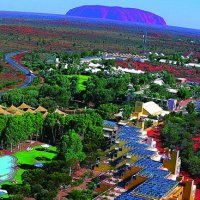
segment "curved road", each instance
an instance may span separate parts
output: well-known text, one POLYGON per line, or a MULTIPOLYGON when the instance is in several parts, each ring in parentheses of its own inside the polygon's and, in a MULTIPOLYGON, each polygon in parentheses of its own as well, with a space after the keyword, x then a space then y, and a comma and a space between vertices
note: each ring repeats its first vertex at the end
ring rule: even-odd
MULTIPOLYGON (((30 70, 26 68, 21 65, 19 65, 16 61, 12 60, 12 56, 13 57, 19 54, 27 52, 28 51, 20 51, 16 52, 12 52, 8 54, 5 55, 5 60, 14 68, 21 71, 26 77, 26 78, 25 82, 21 85, 16 88, 24 88, 28 86, 33 80, 35 77, 35 75, 31 73, 31 71, 30 70)), ((6 92, 0 92, 0 96, 5 93, 6 92)))

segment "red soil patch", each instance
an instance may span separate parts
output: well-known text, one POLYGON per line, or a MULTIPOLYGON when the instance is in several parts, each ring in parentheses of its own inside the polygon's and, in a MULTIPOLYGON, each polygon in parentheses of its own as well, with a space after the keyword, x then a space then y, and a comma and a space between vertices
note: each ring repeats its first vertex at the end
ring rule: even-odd
POLYGON ((158 72, 162 72, 164 70, 172 74, 176 77, 178 78, 184 77, 188 79, 190 81, 192 81, 200 83, 200 70, 195 68, 187 68, 180 66, 172 66, 167 64, 163 64, 155 65, 149 62, 144 62, 144 63, 137 61, 119 61, 121 62, 116 62, 116 66, 119 66, 125 68, 140 70, 152 73, 158 72))
POLYGON ((23 56, 27 53, 26 52, 22 52, 24 53, 19 54, 12 58, 20 65, 22 65, 21 61, 23 56))
MULTIPOLYGON (((6 66, 6 72, 0 74, 0 79, 3 80, 4 83, 11 81, 12 81, 16 80, 16 84, 14 85, 4 87, 2 90, 3 91, 9 90, 21 85, 21 84, 25 82, 26 78, 26 76, 16 69, 13 68, 10 64, 6 63, 2 63, 5 68, 6 66), (20 80, 20 82, 17 82, 17 80, 20 80)), ((19 65, 23 65, 21 63, 21 60, 25 53, 21 53, 14 57, 14 59, 19 65)))

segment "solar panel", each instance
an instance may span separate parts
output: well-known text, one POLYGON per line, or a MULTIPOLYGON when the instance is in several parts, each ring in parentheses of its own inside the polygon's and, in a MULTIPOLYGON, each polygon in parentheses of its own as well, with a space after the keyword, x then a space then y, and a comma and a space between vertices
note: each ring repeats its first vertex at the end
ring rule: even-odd
POLYGON ((146 198, 133 195, 130 193, 124 193, 122 194, 116 198, 114 199, 117 200, 148 200, 146 198))
POLYGON ((150 168, 154 168, 154 169, 162 167, 162 163, 152 160, 148 158, 140 158, 142 159, 135 161, 137 162, 132 163, 131 166, 136 166, 144 168, 148 168, 146 167, 150 168))
POLYGON ((179 182, 163 178, 157 177, 153 177, 142 184, 140 185, 132 191, 133 194, 149 196, 147 197, 151 198, 160 199, 164 197, 168 194, 177 186, 179 182))
POLYGON ((136 174, 136 176, 138 175, 150 178, 153 178, 154 176, 156 177, 160 177, 164 178, 169 176, 171 173, 170 171, 158 169, 150 168, 145 168, 143 169, 136 174))
POLYGON ((104 126, 113 128, 117 126, 117 122, 112 121, 104 120, 104 126))
MULTIPOLYGON (((117 140, 125 141, 125 145, 121 148, 128 148, 129 150, 128 154, 140 158, 140 159, 132 163, 129 167, 125 165, 121 166, 114 175, 119 177, 126 173, 126 170, 134 166, 142 168, 141 170, 135 174, 128 177, 124 180, 118 183, 122 187, 128 184, 132 181, 134 181, 134 177, 138 175, 150 178, 142 184, 137 187, 130 193, 124 193, 117 197, 116 200, 145 200, 149 198, 151 199, 160 199, 164 197, 174 189, 179 183, 176 181, 165 179, 172 173, 168 171, 160 169, 162 167, 162 163, 157 161, 152 160, 150 157, 156 154, 156 152, 148 150, 149 145, 138 142, 141 140, 139 136, 141 135, 140 129, 135 127, 125 126, 121 126, 116 136, 117 140), (144 196, 149 197, 146 198, 140 196, 144 196)), ((124 160, 124 156, 122 156, 115 160, 115 164, 118 164, 124 160)), ((115 124, 109 121, 104 121, 110 126, 115 124)))
POLYGON ((194 103, 196 110, 196 111, 200 111, 200 101, 196 102, 194 102, 194 103))
POLYGON ((156 152, 144 149, 143 150, 140 146, 140 148, 136 148, 129 152, 129 154, 133 155, 134 156, 140 157, 143 158, 141 157, 145 158, 143 157, 149 158, 157 154, 156 153, 156 152))

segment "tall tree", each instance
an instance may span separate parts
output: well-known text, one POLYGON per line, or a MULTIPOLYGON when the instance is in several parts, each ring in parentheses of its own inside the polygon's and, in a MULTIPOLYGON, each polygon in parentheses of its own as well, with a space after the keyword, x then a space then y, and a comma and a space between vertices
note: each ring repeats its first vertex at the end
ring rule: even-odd
POLYGON ((62 157, 67 161, 75 161, 75 162, 84 160, 85 159, 85 155, 82 150, 83 150, 83 146, 80 138, 78 134, 73 130, 69 130, 63 137, 59 146, 59 152, 62 157))

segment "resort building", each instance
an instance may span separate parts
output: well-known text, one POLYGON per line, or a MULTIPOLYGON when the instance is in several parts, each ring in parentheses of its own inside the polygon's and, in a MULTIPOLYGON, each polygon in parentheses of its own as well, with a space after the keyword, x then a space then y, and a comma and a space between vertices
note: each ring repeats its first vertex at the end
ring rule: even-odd
MULTIPOLYGON (((102 173, 99 175, 100 181, 95 191, 102 193, 94 199, 101 200, 107 199, 112 200, 116 199, 117 200, 193 200, 196 188, 194 185, 193 181, 183 181, 183 177, 179 177, 181 162, 179 155, 179 151, 172 151, 165 149, 164 155, 160 155, 154 145, 152 145, 153 139, 148 138, 140 128, 124 125, 119 125, 117 132, 116 130, 114 143, 106 150, 106 159, 98 161, 94 169, 94 170, 102 173)), ((109 127, 114 130, 116 126, 116 122, 105 121, 105 127, 109 127)))
POLYGON ((131 119, 138 119, 138 120, 142 117, 148 117, 150 115, 155 116, 159 116, 159 115, 163 116, 170 113, 168 112, 170 111, 165 111, 158 105, 154 102, 152 101, 144 103, 142 102, 136 102, 135 105, 135 109, 131 116, 131 119))

